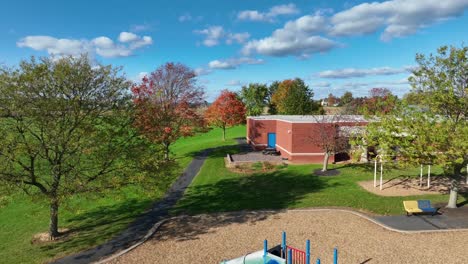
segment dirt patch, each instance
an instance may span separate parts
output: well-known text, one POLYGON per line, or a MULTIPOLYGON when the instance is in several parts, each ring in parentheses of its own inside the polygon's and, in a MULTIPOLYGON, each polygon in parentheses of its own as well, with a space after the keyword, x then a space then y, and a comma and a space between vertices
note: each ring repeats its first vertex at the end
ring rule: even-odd
POLYGON ((313 174, 319 176, 336 176, 340 174, 341 172, 339 170, 335 169, 330 169, 326 171, 322 171, 321 169, 317 169, 313 171, 313 174))
POLYGON ((319 256, 323 263, 332 263, 333 248, 337 247, 339 251, 339 263, 465 263, 468 256, 466 252, 466 245, 468 241, 468 231, 445 233, 404 234, 390 231, 363 218, 349 212, 337 211, 288 211, 268 214, 258 218, 232 218, 228 214, 204 215, 175 219, 168 222, 148 241, 134 250, 110 262, 111 263, 136 263, 140 264, 149 263, 219 263, 223 260, 235 258, 262 249, 263 239, 268 239, 269 245, 274 246, 280 243, 282 230, 287 231, 288 245, 303 249, 307 238, 311 240, 312 264, 319 256))
POLYGON ((235 164, 231 163, 231 164, 226 160, 225 162, 227 169, 233 172, 238 173, 250 174, 263 172, 261 173, 271 172, 287 167, 287 164, 282 163, 278 164, 267 162, 239 163, 235 164))
POLYGON ((32 244, 38 244, 51 243, 58 242, 62 241, 66 239, 70 236, 70 230, 67 228, 60 228, 59 230, 60 236, 57 238, 53 240, 51 240, 48 232, 36 233, 38 234, 33 235, 33 237, 31 241, 32 244))
MULTIPOLYGON (((416 195, 439 194, 446 194, 449 192, 450 180, 449 178, 441 177, 436 177, 431 181, 431 185, 428 189, 427 184, 427 178, 424 178, 422 186, 420 186, 419 178, 409 177, 399 177, 389 180, 385 180, 382 185, 382 190, 380 190, 379 179, 377 179, 377 187, 374 187, 374 180, 368 181, 359 182, 359 185, 368 191, 381 196, 409 196, 416 195)), ((462 187, 460 191, 462 192, 466 191, 466 187, 463 181, 459 183, 462 187)))

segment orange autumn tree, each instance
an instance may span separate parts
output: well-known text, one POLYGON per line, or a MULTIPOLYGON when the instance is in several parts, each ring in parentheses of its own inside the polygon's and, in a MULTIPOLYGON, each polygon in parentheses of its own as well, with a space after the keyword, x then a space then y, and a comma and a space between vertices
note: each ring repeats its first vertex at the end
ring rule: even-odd
POLYGON ((285 112, 285 108, 283 103, 285 99, 288 95, 291 88, 293 84, 293 80, 285 80, 281 82, 280 82, 277 89, 273 95, 272 96, 271 100, 274 105, 275 105, 278 112, 281 113, 285 112))
POLYGON ((203 124, 203 120, 202 116, 198 114, 197 108, 203 103, 203 90, 196 83, 196 76, 195 72, 183 64, 177 63, 167 63, 158 68, 148 76, 143 78, 141 84, 133 86, 132 90, 135 109, 135 119, 134 123, 141 133, 150 140, 156 143, 162 144, 164 148, 164 159, 169 160, 169 146, 179 138, 185 136, 189 136, 193 134, 195 129, 203 124))
POLYGON ((225 139, 225 133, 226 127, 229 127, 244 123, 246 110, 244 103, 239 99, 236 93, 227 90, 223 90, 220 95, 206 111, 205 114, 205 119, 209 125, 222 128, 223 133, 222 138, 224 142, 225 139))

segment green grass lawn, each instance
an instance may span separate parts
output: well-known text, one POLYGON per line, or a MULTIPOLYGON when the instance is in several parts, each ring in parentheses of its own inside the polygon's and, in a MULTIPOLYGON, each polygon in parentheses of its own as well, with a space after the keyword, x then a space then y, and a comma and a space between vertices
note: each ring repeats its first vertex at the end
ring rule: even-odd
MULTIPOLYGON (((373 165, 331 165, 331 168, 336 168, 342 173, 338 176, 332 177, 322 177, 311 175, 314 170, 321 167, 321 165, 291 165, 286 168, 272 172, 264 173, 245 174, 232 172, 225 168, 223 159, 226 152, 235 152, 236 148, 232 148, 222 149, 212 153, 211 158, 206 161, 199 174, 192 183, 183 199, 179 203, 173 213, 185 212, 192 214, 208 212, 267 209, 318 207, 348 207, 378 214, 389 215, 404 213, 402 205, 402 200, 415 199, 429 199, 436 203, 444 203, 448 201, 448 195, 432 195, 401 197, 386 197, 378 196, 368 192, 359 186, 357 182, 373 179, 373 165)), ((385 179, 406 175, 419 176, 419 168, 412 169, 396 169, 385 172, 385 179)), ((433 168, 434 176, 443 172, 440 168, 433 168)), ((460 195, 460 201, 465 200, 460 195)))
MULTIPOLYGON (((8 194, 0 194, 0 263, 42 263, 55 258, 83 250, 102 243, 120 231, 137 216, 146 210, 153 201, 161 197, 176 177, 166 179, 159 185, 154 187, 154 191, 150 193, 144 192, 137 186, 110 191, 94 197, 87 195, 76 195, 72 197, 60 208, 59 223, 60 228, 69 228, 74 234, 67 240, 54 243, 49 243, 45 245, 31 244, 32 236, 38 233, 47 231, 49 218, 48 217, 49 212, 47 203, 42 201, 33 201, 30 197, 19 191, 8 194)), ((181 139, 171 147, 172 156, 178 161, 180 170, 186 167, 196 153, 202 149, 236 144, 234 138, 245 136, 245 125, 227 129, 227 140, 223 143, 220 129, 214 129, 206 133, 191 137, 181 139)))

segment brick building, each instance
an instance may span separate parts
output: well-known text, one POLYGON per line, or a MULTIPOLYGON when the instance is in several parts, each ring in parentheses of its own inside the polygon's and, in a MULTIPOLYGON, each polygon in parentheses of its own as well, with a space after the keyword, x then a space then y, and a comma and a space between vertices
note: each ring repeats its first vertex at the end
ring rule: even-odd
MULTIPOLYGON (((256 149, 262 149, 268 147, 276 148, 280 152, 282 157, 294 163, 321 163, 324 157, 324 153, 320 146, 314 143, 321 133, 329 133, 338 137, 348 137, 353 133, 358 131, 369 123, 363 116, 355 115, 340 115, 336 116, 326 115, 321 116, 317 115, 313 116, 281 115, 272 115, 270 116, 253 116, 247 118, 247 141, 256 149)), ((335 162, 345 160, 350 157, 345 153, 341 153, 330 157, 330 162, 335 162)))

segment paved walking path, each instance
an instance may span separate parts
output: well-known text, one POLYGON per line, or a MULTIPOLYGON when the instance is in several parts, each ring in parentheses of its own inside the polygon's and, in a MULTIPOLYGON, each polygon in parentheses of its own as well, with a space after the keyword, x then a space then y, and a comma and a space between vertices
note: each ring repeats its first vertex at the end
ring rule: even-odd
POLYGON ((72 255, 63 258, 52 262, 57 264, 68 263, 77 263, 77 264, 94 262, 128 248, 142 239, 152 227, 156 223, 166 218, 169 214, 169 209, 176 204, 178 200, 182 197, 185 191, 199 171, 211 149, 206 149, 198 154, 192 161, 181 175, 171 187, 163 199, 155 203, 149 211, 143 215, 139 217, 132 223, 128 227, 128 228, 106 243, 91 249, 72 255))
POLYGON ((468 206, 464 206, 456 209, 442 209, 442 214, 433 216, 429 215, 420 215, 408 216, 404 215, 396 216, 379 216, 373 218, 377 221, 392 228, 407 231, 431 231, 436 230, 459 229, 468 229, 468 206))

